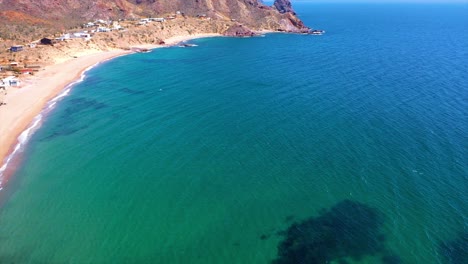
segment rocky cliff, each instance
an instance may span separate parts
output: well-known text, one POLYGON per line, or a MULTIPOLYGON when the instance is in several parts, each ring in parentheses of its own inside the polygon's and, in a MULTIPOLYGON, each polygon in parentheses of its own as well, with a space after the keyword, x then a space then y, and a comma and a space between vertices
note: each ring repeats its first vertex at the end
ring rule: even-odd
POLYGON ((294 10, 293 10, 291 2, 288 0, 276 0, 273 5, 280 13, 291 13, 295 14, 294 10))
POLYGON ((305 32, 309 29, 296 17, 289 0, 276 0, 273 6, 266 6, 262 0, 40 0, 36 1, 24 0, 0 0, 0 25, 9 26, 17 24, 39 27, 46 27, 58 29, 64 29, 81 24, 86 21, 97 19, 121 19, 162 16, 173 14, 178 11, 188 16, 198 16, 202 15, 214 20, 236 21, 253 30, 261 29, 294 32, 305 32))

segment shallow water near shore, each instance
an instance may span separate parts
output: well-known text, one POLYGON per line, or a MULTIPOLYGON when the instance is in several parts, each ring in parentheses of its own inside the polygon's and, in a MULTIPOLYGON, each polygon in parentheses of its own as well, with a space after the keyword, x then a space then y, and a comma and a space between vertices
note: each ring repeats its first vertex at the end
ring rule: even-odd
MULTIPOLYGON (((272 263, 293 263, 293 252, 286 242, 303 240, 319 247, 334 263, 452 263, 466 255, 468 164, 468 76, 468 21, 466 4, 442 5, 380 4, 376 5, 296 4, 296 10, 307 24, 328 31, 322 36, 275 34, 248 39, 216 38, 192 40, 198 47, 157 49, 152 52, 121 57, 104 63, 88 72, 84 81, 76 85, 45 119, 28 144, 21 167, 1 192, 6 197, 0 212, 0 262, 27 263, 272 263)), ((310 250, 302 257, 323 260, 316 252, 310 250)))

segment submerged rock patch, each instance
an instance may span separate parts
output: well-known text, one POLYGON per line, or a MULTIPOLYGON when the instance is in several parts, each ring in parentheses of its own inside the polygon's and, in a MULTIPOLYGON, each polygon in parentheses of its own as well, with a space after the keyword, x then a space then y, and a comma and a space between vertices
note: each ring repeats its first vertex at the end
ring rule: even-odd
POLYGON ((452 264, 464 264, 468 263, 468 234, 466 231, 465 233, 461 233, 458 237, 451 241, 445 242, 440 243, 439 247, 440 255, 442 255, 444 259, 443 263, 452 264))
POLYGON ((384 222, 384 217, 382 213, 376 209, 361 203, 349 200, 344 200, 328 210, 323 211, 318 217, 310 218, 300 222, 294 223, 286 230, 280 233, 285 239, 279 243, 277 258, 271 263, 278 264, 301 263, 313 264, 316 263, 329 263, 332 261, 339 263, 347 263, 347 259, 352 259, 358 261, 367 256, 383 254, 387 256, 382 258, 382 263, 401 263, 400 258, 394 255, 388 256, 384 243, 385 237, 382 233, 381 229, 384 222))

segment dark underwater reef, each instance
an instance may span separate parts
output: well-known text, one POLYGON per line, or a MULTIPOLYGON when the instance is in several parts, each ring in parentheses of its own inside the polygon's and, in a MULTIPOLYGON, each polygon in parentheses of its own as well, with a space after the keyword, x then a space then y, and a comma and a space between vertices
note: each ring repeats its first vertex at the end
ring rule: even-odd
POLYGON ((443 257, 444 261, 443 263, 452 264, 464 264, 468 263, 468 232, 458 234, 458 237, 451 241, 441 242, 439 246, 440 255, 443 257))
POLYGON ((344 200, 331 208, 322 212, 318 217, 307 219, 290 225, 282 234, 284 238, 278 246, 278 254, 276 259, 271 263, 276 264, 288 264, 292 263, 303 264, 316 264, 329 263, 332 261, 339 263, 348 263, 347 259, 352 259, 358 261, 366 256, 373 255, 381 256, 381 263, 388 264, 393 264, 402 263, 401 259, 396 255, 389 253, 385 246, 385 237, 381 231, 384 221, 384 215, 376 209, 361 203, 349 200, 344 200))

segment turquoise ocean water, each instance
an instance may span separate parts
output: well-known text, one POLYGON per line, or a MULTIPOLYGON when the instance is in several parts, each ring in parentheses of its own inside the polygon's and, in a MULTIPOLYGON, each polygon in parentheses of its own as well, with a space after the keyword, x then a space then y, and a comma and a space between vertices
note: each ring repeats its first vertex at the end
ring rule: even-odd
POLYGON ((22 153, 20 168, 0 193, 2 201, 0 212, 0 263, 272 263, 276 258, 276 263, 467 263, 468 218, 468 4, 296 4, 296 10, 307 24, 328 31, 322 36, 275 34, 253 38, 214 38, 194 40, 198 47, 157 49, 150 53, 125 56, 103 63, 89 71, 84 79, 48 113, 22 153))

